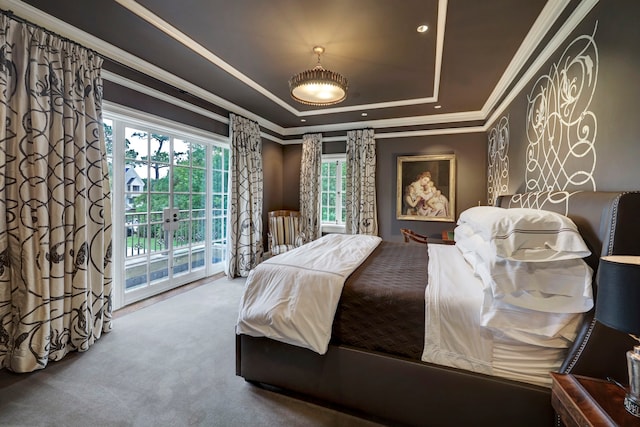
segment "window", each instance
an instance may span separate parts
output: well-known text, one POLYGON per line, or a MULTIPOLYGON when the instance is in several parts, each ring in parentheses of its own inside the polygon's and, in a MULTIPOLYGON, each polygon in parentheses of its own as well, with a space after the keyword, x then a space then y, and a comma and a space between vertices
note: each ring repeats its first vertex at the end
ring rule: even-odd
POLYGON ((209 276, 223 270, 223 257, 226 245, 226 224, 228 192, 229 147, 226 138, 173 122, 159 120, 153 116, 112 105, 103 118, 112 193, 112 214, 113 224, 115 307, 120 307, 178 286, 209 276))
POLYGON ((324 155, 322 159, 321 178, 321 220, 322 232, 344 232, 344 226, 346 218, 346 204, 344 195, 346 191, 346 156, 343 154, 335 154, 331 155, 324 155))

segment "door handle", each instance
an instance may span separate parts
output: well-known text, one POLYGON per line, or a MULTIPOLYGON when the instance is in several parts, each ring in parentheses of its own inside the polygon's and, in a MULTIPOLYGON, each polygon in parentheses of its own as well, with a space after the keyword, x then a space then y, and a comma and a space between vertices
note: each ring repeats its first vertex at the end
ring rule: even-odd
POLYGON ((163 226, 165 231, 174 231, 178 230, 179 226, 179 209, 173 208, 164 208, 163 213, 163 226))

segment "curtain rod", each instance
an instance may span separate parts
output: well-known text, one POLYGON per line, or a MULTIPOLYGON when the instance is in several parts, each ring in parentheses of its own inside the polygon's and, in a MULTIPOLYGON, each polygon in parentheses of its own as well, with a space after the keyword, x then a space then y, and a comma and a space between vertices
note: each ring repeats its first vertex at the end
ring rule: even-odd
POLYGON ((17 22, 24 24, 28 26, 42 31, 50 35, 57 37, 62 40, 70 43, 80 47, 98 56, 103 59, 110 59, 105 57, 96 51, 81 44, 74 40, 68 38, 43 27, 32 22, 15 14, 12 10, 8 10, 0 9, 0 13, 17 22))

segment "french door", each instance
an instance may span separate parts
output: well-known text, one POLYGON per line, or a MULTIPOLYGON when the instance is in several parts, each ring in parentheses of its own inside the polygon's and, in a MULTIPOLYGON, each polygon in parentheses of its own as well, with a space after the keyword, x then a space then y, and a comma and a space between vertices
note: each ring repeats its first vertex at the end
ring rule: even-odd
POLYGON ((153 123, 107 113, 104 120, 112 182, 114 239, 114 265, 123 267, 115 269, 114 282, 121 306, 211 275, 223 270, 226 236, 226 218, 229 148, 225 143, 153 123))

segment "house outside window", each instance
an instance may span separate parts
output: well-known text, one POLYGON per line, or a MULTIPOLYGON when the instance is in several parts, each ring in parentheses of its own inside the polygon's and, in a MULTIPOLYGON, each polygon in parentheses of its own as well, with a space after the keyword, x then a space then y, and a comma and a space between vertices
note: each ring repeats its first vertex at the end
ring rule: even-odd
POLYGON ((346 204, 344 195, 346 190, 346 154, 331 154, 322 156, 321 179, 321 205, 320 209, 321 215, 321 231, 324 233, 344 233, 346 216, 346 204))

